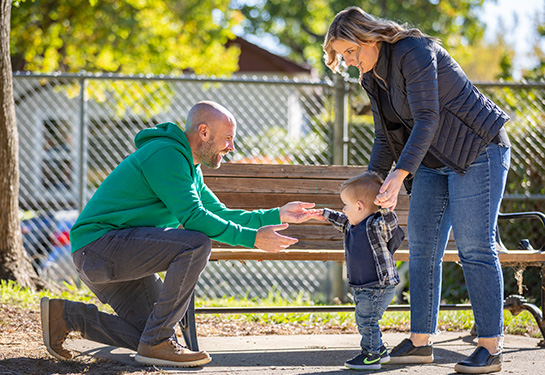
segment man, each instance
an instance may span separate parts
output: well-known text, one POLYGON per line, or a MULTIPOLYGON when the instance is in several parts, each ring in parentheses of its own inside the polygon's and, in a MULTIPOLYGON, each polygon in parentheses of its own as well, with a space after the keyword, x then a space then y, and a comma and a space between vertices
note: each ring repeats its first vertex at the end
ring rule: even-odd
POLYGON ((218 169, 224 155, 235 150, 236 121, 229 111, 217 103, 204 101, 193 106, 188 115, 185 132, 174 123, 166 123, 139 132, 135 138, 137 150, 120 163, 98 188, 83 210, 71 231, 72 258, 81 279, 100 300, 112 307, 116 315, 101 312, 93 305, 63 300, 41 299, 41 314, 44 340, 49 353, 59 359, 71 359, 71 353, 62 346, 69 331, 79 331, 85 338, 109 345, 129 348, 137 351, 136 360, 146 365, 189 367, 203 365, 212 360, 207 352, 191 351, 176 342, 175 325, 183 317, 197 281, 210 256, 212 239, 229 244, 257 248, 271 252, 277 252, 295 243, 297 239, 280 235, 277 231, 287 228, 286 222, 303 222, 318 214, 313 203, 291 202, 280 208, 251 211, 227 209, 204 184, 200 164, 218 169), (163 282, 156 273, 166 271, 163 282))

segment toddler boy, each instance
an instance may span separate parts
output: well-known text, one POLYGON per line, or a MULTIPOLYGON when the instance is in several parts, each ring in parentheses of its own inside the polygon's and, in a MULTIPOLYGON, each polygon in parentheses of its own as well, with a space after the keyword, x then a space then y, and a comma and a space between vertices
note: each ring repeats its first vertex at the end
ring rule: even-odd
POLYGON ((381 364, 390 361, 388 352, 382 341, 382 334, 378 323, 393 298, 395 285, 399 283, 399 277, 393 255, 404 239, 404 231, 399 227, 396 214, 388 208, 380 208, 375 205, 374 201, 383 182, 377 174, 372 172, 367 172, 343 182, 340 191, 340 197, 344 204, 343 213, 324 208, 322 216, 345 234, 345 257, 349 284, 354 290, 356 324, 361 335, 361 353, 344 364, 348 368, 360 370, 381 369, 381 364))

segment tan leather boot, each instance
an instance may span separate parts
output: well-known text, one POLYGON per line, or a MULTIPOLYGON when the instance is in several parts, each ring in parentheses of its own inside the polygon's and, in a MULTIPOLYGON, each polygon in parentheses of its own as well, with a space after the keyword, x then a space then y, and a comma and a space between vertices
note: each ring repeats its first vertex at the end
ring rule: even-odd
POLYGON ((211 360, 210 356, 204 351, 192 351, 179 345, 175 340, 170 339, 153 346, 145 344, 140 341, 135 359, 135 360, 140 363, 148 365, 161 366, 188 367, 193 367, 203 365, 210 362, 211 360))
POLYGON ((63 348, 63 344, 69 332, 64 317, 64 301, 56 299, 50 300, 46 297, 43 297, 40 302, 42 330, 45 346, 50 354, 60 360, 68 360, 72 358, 72 354, 67 350, 63 348))

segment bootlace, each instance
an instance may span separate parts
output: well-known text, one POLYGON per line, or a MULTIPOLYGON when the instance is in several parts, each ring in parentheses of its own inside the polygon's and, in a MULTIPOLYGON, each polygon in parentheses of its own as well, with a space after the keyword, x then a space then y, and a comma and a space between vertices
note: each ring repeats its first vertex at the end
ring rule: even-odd
POLYGON ((184 347, 175 340, 171 338, 171 339, 168 340, 169 344, 174 350, 175 354, 179 355, 183 353, 184 347))

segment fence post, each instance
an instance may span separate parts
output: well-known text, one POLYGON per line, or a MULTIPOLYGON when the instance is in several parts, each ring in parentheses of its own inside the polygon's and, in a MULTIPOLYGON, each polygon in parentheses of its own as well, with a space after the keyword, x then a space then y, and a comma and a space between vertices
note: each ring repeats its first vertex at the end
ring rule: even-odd
MULTIPOLYGON (((346 85, 343 75, 337 74, 334 77, 335 108, 334 113, 333 144, 333 165, 347 165, 348 161, 348 124, 347 120, 348 116, 348 99, 346 85)), ((343 302, 346 302, 346 289, 343 277, 343 267, 342 263, 332 262, 330 265, 330 271, 331 293, 330 300, 337 298, 343 302)))
POLYGON ((346 83, 342 75, 336 74, 334 78, 335 106, 334 117, 334 137, 333 160, 333 165, 348 165, 348 159, 348 99, 346 83))
POLYGON ((87 124, 87 103, 86 99, 87 83, 87 79, 83 76, 80 80, 80 92, 79 99, 80 105, 79 128, 79 157, 78 180, 78 190, 79 194, 78 201, 78 210, 81 212, 86 202, 86 196, 87 164, 87 131, 88 133, 87 124))

